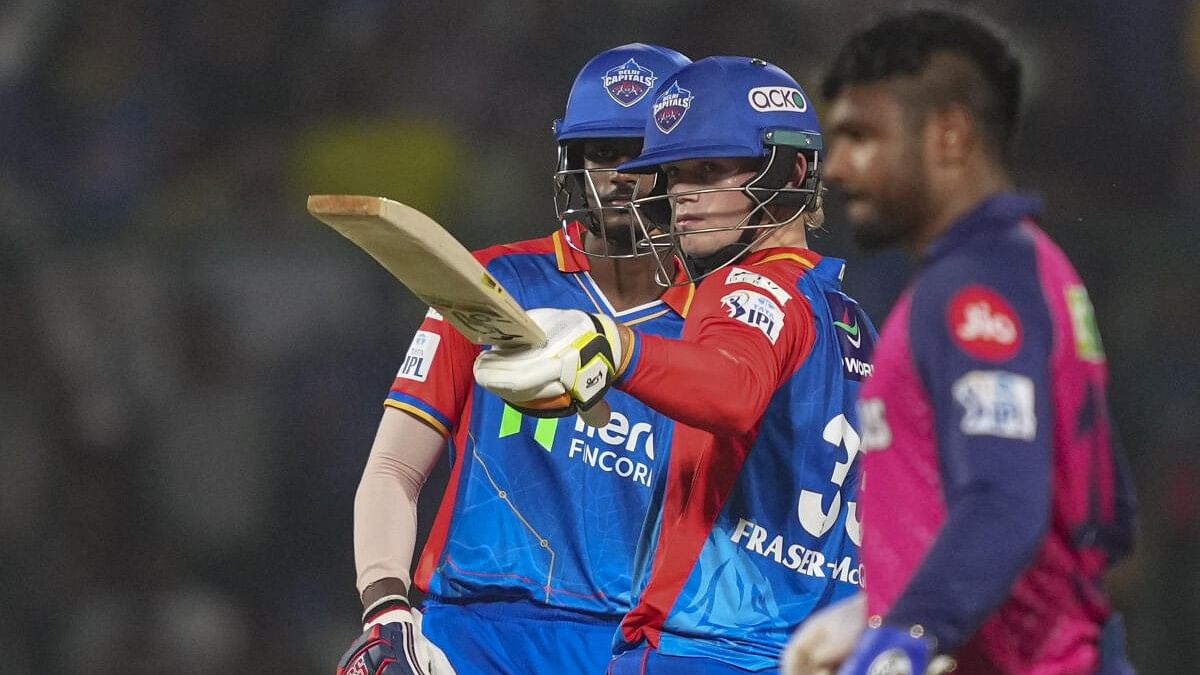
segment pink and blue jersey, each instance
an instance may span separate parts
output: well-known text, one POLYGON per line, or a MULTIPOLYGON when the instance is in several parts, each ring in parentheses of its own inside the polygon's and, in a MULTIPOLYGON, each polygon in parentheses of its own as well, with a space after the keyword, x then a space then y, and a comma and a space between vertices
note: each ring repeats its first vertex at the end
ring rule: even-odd
POLYGON ((635 606, 623 621, 615 650, 620 655, 647 643, 664 657, 699 657, 749 670, 773 669, 790 633, 813 611, 860 590, 859 528, 856 510, 860 441, 854 403, 862 382, 871 370, 874 329, 857 304, 839 290, 843 262, 796 247, 760 250, 701 283, 681 340, 673 341, 638 333, 629 369, 618 385, 677 420, 666 476, 660 472, 636 570, 635 606))
POLYGON ((1098 666, 1100 633, 1111 611, 1099 585, 1103 570, 1131 546, 1133 497, 1130 482, 1109 423, 1105 359, 1087 292, 1067 258, 1034 222, 1040 208, 1036 200, 1014 193, 992 197, 952 226, 930 248, 919 273, 885 323, 875 357, 875 374, 864 387, 860 404, 864 448, 863 549, 869 612, 899 626, 921 624, 939 640, 940 649, 957 655, 962 673, 1091 674, 1098 666))
MULTIPOLYGON (((451 478, 431 535, 421 555, 415 581, 434 601, 455 602, 526 600, 550 608, 588 614, 615 622, 630 606, 630 565, 655 479, 672 434, 672 422, 629 395, 614 391, 607 399, 613 410, 611 422, 601 430, 588 427, 574 417, 543 419, 525 417, 474 383, 471 367, 479 350, 432 311, 417 333, 385 403, 423 420, 448 438, 452 464, 451 478)), ((615 312, 589 276, 587 258, 564 244, 561 231, 544 238, 488 248, 475 255, 522 306, 568 308, 604 313, 649 333, 674 337, 680 333, 693 290, 691 286, 672 288, 657 301, 622 312, 615 312)))

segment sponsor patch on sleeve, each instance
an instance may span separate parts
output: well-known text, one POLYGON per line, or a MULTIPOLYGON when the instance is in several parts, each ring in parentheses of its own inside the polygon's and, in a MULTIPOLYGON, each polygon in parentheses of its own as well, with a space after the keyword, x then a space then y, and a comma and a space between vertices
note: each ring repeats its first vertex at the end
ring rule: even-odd
POLYGON ((737 267, 732 267, 726 279, 725 284, 743 283, 750 284, 768 291, 778 302, 781 306, 785 306, 792 297, 781 287, 768 277, 737 267))
POLYGON ((417 331, 405 357, 404 361, 397 374, 397 378, 402 378, 425 382, 431 365, 440 343, 440 335, 433 332, 421 330, 417 331))
POLYGON ((972 285, 960 289, 950 301, 947 312, 947 324, 954 343, 968 355, 991 362, 1001 362, 1013 358, 1018 352, 1022 343, 1022 328, 1018 315, 1002 295, 987 286, 972 285))
POLYGON ((721 302, 730 317, 762 331, 774 345, 784 325, 784 312, 782 308, 768 297, 757 292, 746 290, 737 290, 723 297, 721 302))
POLYGON ((1085 287, 1081 285, 1070 285, 1065 290, 1066 300, 1070 315, 1076 351, 1077 356, 1082 360, 1096 363, 1105 361, 1105 355, 1096 322, 1094 310, 1085 287))
POLYGON ((953 384, 952 392, 954 397, 964 410, 960 426, 962 433, 969 435, 985 435, 1027 441, 1035 439, 1037 429, 1034 386, 1032 378, 1006 371, 968 371, 953 384))

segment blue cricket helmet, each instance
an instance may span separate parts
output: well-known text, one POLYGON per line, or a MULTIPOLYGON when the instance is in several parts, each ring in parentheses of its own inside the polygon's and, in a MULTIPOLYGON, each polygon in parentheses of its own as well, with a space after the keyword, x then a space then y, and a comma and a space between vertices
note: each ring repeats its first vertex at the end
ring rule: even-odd
POLYGON ((713 56, 694 62, 663 81, 653 96, 649 113, 644 120, 644 138, 642 154, 618 167, 621 172, 643 172, 655 170, 661 164, 685 159, 763 157, 768 154, 772 145, 790 146, 798 150, 820 150, 822 145, 820 124, 811 102, 798 83, 781 69, 760 59, 735 56, 713 56))
POLYGON ((571 89, 564 117, 554 122, 555 137, 560 142, 583 138, 637 138, 642 137, 655 87, 691 61, 686 56, 669 48, 641 43, 633 43, 610 49, 595 56, 582 68, 571 89))
MULTIPOLYGON (((572 87, 564 117, 553 124, 559 150, 554 180, 554 201, 565 241, 571 248, 592 256, 617 258, 634 257, 651 252, 634 250, 633 243, 637 238, 630 210, 621 200, 636 198, 644 186, 641 180, 631 182, 618 177, 611 161, 604 167, 585 168, 584 143, 586 139, 613 141, 620 139, 636 139, 639 150, 654 90, 658 84, 691 61, 685 55, 661 46, 637 43, 620 46, 601 53, 584 64, 572 87), (576 239, 572 225, 578 221, 603 244, 603 252, 588 251, 584 238, 576 239), (633 191, 613 189, 616 183, 623 183, 633 191)), ((665 183, 655 177, 646 194, 665 194, 665 183)))

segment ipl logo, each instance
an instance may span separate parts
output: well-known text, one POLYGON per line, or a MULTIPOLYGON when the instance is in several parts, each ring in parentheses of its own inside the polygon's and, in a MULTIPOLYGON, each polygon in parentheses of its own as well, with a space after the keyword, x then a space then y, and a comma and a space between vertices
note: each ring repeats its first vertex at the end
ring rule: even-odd
POLYGON ((681 121, 692 104, 693 98, 691 91, 679 87, 678 82, 675 82, 656 98, 653 105, 653 116, 657 127, 665 134, 669 134, 681 121))
POLYGON ((657 79, 652 71, 637 64, 635 60, 631 58, 622 65, 606 71, 602 78, 605 89, 613 100, 624 107, 630 107, 642 99, 653 87, 654 83, 657 79))

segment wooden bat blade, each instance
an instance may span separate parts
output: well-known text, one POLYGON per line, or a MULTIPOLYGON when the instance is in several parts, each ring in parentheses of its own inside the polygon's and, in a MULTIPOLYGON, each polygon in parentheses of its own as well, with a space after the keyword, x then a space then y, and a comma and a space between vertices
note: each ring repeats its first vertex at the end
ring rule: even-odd
MULTIPOLYGON (((306 206, 310 213, 364 250, 424 302, 437 310, 472 342, 500 347, 537 346, 545 343, 545 334, 513 297, 483 267, 470 252, 439 224, 417 209, 383 197, 352 195, 310 195, 306 206)), ((580 415, 590 426, 603 427, 609 422, 611 410, 607 402, 601 401, 588 411, 580 411, 580 415)))
POLYGON ((438 223, 412 207, 381 197, 346 195, 313 195, 308 198, 309 212, 364 250, 423 301, 436 309, 464 335, 475 343, 507 347, 543 344, 545 335, 521 307, 463 246, 438 223))

